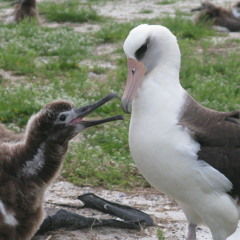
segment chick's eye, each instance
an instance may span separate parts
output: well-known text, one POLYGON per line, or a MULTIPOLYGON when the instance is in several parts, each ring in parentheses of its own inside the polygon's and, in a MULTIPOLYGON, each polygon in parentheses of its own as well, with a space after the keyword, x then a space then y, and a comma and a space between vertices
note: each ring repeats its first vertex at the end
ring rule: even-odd
POLYGON ((60 114, 59 120, 61 121, 65 121, 67 117, 66 115, 62 114, 61 116, 60 114))

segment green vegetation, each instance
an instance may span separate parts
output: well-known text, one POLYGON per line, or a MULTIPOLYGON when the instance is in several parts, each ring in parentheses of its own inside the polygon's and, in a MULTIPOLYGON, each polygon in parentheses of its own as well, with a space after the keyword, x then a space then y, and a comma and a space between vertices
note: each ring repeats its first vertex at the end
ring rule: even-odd
MULTIPOLYGON (((83 22, 98 24, 99 28, 94 31, 76 32, 71 25, 50 28, 26 21, 16 24, 0 24, 0 69, 13 77, 0 74, 0 122, 22 128, 27 122, 28 118, 45 104, 56 99, 65 99, 73 101, 75 105, 80 106, 97 100, 111 92, 117 93, 121 96, 123 92, 127 75, 126 60, 122 48, 123 43, 130 30, 141 23, 160 24, 169 27, 178 38, 182 54, 182 67, 180 76, 183 85, 195 98, 206 106, 219 110, 229 111, 235 109, 240 109, 240 81, 238 56, 234 48, 239 46, 239 40, 229 40, 216 44, 210 39, 217 34, 205 24, 197 27, 181 13, 177 13, 175 17, 170 17, 123 22, 118 23, 113 19, 102 17, 97 11, 96 4, 103 4, 105 0, 100 1, 90 0, 83 4, 76 0, 55 2, 41 2, 39 7, 40 13, 49 21, 82 23, 83 22), (100 64, 107 61, 107 68, 100 64), (87 11, 83 15, 82 11, 87 11)), ((114 122, 86 130, 83 134, 80 141, 71 142, 64 166, 63 176, 74 183, 80 185, 84 185, 112 187, 123 187, 147 186, 131 159, 128 146, 128 136, 129 116, 122 112, 119 101, 115 99, 93 113, 91 117, 104 117, 122 113, 125 117, 125 121, 114 122)), ((158 233, 159 239, 165 238, 158 233)))
POLYGON ((140 11, 140 13, 147 14, 149 14, 153 12, 152 10, 148 9, 144 9, 140 11))
POLYGON ((100 16, 99 16, 94 8, 92 8, 90 4, 81 4, 80 1, 76 0, 70 0, 66 1, 46 2, 39 3, 39 9, 42 14, 46 17, 48 21, 65 22, 79 22, 96 21, 100 21, 104 18, 100 16))
POLYGON ((157 229, 157 234, 158 240, 165 240, 164 234, 163 233, 161 229, 157 229))
POLYGON ((176 0, 164 0, 156 2, 156 4, 163 5, 173 4, 177 2, 176 0))
POLYGON ((123 23, 117 23, 113 21, 110 21, 110 22, 102 26, 100 30, 94 34, 95 37, 98 41, 100 43, 114 43, 122 41, 123 42, 126 37, 131 29, 139 24, 137 23, 139 22, 123 23))
POLYGON ((8 8, 13 1, 9 0, 0 0, 0 2, 1 6, 5 6, 3 7, 8 6, 8 8))
POLYGON ((205 37, 213 36, 215 34, 213 30, 209 27, 208 23, 200 24, 197 25, 197 28, 196 26, 191 20, 187 19, 185 15, 181 12, 176 12, 176 17, 165 17, 161 19, 159 19, 159 22, 163 25, 167 27, 176 35, 177 35, 178 39, 191 39, 195 40, 202 39, 205 37))

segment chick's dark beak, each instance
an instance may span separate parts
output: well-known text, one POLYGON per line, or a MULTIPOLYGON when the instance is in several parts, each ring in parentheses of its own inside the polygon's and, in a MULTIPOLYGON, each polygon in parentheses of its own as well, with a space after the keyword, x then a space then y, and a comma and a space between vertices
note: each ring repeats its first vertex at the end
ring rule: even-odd
POLYGON ((92 104, 82 107, 73 109, 74 112, 76 117, 69 122, 69 125, 74 125, 79 123, 86 128, 104 123, 117 120, 122 120, 124 119, 123 116, 119 115, 117 115, 102 119, 98 120, 84 120, 83 118, 85 117, 96 109, 112 99, 112 98, 116 98, 120 99, 120 97, 116 94, 110 94, 108 95, 102 99, 92 104))

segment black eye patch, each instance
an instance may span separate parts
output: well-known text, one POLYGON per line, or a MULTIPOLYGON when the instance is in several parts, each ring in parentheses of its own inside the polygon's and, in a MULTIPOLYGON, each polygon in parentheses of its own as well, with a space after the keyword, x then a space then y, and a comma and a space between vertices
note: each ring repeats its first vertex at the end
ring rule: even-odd
POLYGON ((135 57, 139 60, 141 60, 144 56, 148 48, 149 42, 147 39, 146 43, 141 46, 135 53, 135 57))

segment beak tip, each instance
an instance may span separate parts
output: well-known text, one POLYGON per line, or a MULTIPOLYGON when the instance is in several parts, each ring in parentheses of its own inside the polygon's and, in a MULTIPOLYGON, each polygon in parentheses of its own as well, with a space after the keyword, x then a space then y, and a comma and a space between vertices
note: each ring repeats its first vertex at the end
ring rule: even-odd
POLYGON ((117 115, 116 118, 116 120, 124 120, 125 118, 121 115, 117 115))
POLYGON ((116 98, 120 100, 122 99, 119 97, 120 96, 115 93, 111 93, 107 96, 109 99, 116 98))
POLYGON ((123 96, 121 100, 121 106, 124 112, 128 114, 131 114, 132 110, 132 101, 124 96, 123 96))
POLYGON ((126 105, 122 103, 121 106, 124 112, 128 114, 131 114, 131 106, 129 109, 129 105, 126 105))

